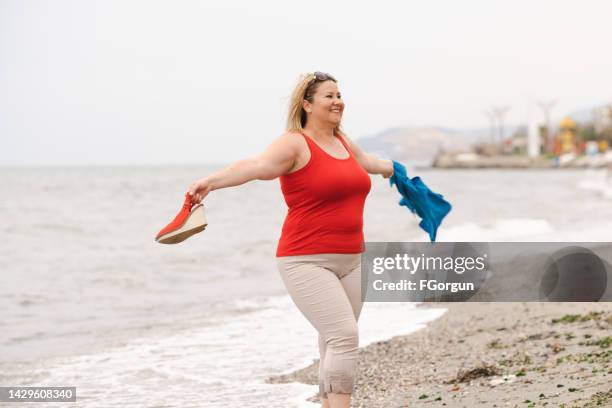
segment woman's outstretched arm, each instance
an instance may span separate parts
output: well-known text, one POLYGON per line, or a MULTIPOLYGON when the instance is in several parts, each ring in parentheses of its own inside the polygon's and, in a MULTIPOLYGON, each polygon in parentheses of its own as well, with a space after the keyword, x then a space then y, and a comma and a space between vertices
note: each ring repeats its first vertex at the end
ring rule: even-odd
POLYGON ((237 186, 256 179, 265 180, 269 180, 274 179, 289 171, 294 165, 299 149, 298 139, 292 133, 288 133, 281 136, 269 145, 261 155, 253 158, 241 160, 221 170, 211 174, 195 182, 190 186, 189 191, 192 196, 192 202, 199 203, 211 191, 223 188, 237 186))
POLYGON ((370 174, 381 174, 385 178, 390 178, 393 174, 393 164, 391 160, 380 159, 374 155, 364 152, 359 146, 344 135, 341 135, 348 144, 355 157, 361 166, 370 174))

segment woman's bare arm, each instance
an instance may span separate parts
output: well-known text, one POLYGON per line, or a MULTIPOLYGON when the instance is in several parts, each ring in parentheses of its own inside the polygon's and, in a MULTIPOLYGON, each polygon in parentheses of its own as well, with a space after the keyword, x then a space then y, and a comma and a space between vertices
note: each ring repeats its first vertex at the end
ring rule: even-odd
POLYGON ((211 174, 197 181, 190 186, 189 191, 192 196, 192 201, 198 203, 211 191, 223 188, 237 186, 256 179, 265 180, 269 180, 274 179, 288 172, 293 166, 299 150, 299 146, 298 141, 293 134, 288 133, 281 136, 270 144, 262 154, 253 158, 241 160, 221 170, 211 174))
POLYGON ((355 157, 361 166, 370 174, 381 174, 385 178, 390 178, 393 174, 393 164, 391 160, 380 159, 374 155, 364 152, 357 144, 353 142, 346 136, 341 135, 348 144, 355 157))

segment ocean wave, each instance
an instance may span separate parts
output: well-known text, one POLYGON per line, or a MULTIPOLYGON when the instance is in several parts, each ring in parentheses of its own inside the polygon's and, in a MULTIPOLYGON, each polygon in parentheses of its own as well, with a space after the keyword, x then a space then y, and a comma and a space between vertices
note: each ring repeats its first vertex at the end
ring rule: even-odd
MULTIPOLYGON (((109 403, 121 403, 119 396, 114 396, 112 390, 120 384, 129 384, 132 401, 139 395, 155 401, 166 401, 173 395, 184 395, 186 400, 215 401, 229 405, 246 406, 255 397, 270 407, 306 406, 304 400, 295 396, 299 389, 300 397, 311 396, 316 387, 293 384, 266 384, 265 379, 270 375, 293 371, 310 364, 318 357, 317 335, 315 330, 294 305, 288 295, 237 300, 228 303, 228 308, 261 308, 251 313, 224 317, 225 321, 210 327, 195 327, 168 335, 136 339, 126 344, 95 353, 45 361, 40 363, 41 372, 19 373, 21 378, 37 378, 41 384, 51 379, 55 382, 73 384, 78 387, 84 406, 94 406, 102 399, 109 403), (197 394, 190 391, 195 386, 199 390, 197 394)), ((446 309, 416 309, 415 304, 401 303, 365 303, 360 320, 360 346, 420 329, 429 321, 441 315, 446 309)), ((176 401, 176 406, 181 406, 184 401, 176 401)))
POLYGON ((584 179, 578 183, 577 187, 581 189, 594 192, 606 199, 612 199, 612 173, 605 169, 602 170, 586 170, 584 179))

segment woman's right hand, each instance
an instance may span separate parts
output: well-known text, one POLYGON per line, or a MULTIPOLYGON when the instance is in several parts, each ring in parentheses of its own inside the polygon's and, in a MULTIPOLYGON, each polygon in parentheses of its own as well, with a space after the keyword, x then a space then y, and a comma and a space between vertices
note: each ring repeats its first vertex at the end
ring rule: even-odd
POLYGON ((190 187, 189 191, 191 198, 192 203, 199 204, 208 194, 212 190, 212 186, 208 178, 203 178, 193 183, 190 187))

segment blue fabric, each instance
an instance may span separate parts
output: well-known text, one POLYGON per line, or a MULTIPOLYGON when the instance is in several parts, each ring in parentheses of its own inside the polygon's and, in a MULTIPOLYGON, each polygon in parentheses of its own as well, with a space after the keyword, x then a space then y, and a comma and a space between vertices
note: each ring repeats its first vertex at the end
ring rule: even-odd
POLYGON ((432 192, 422 181, 419 177, 408 177, 405 167, 399 163, 393 160, 394 173, 390 180, 390 186, 395 185, 402 197, 398 204, 410 209, 412 213, 416 213, 422 220, 419 225, 424 230, 428 232, 431 242, 435 242, 437 231, 443 219, 450 211, 452 207, 440 194, 432 192))

